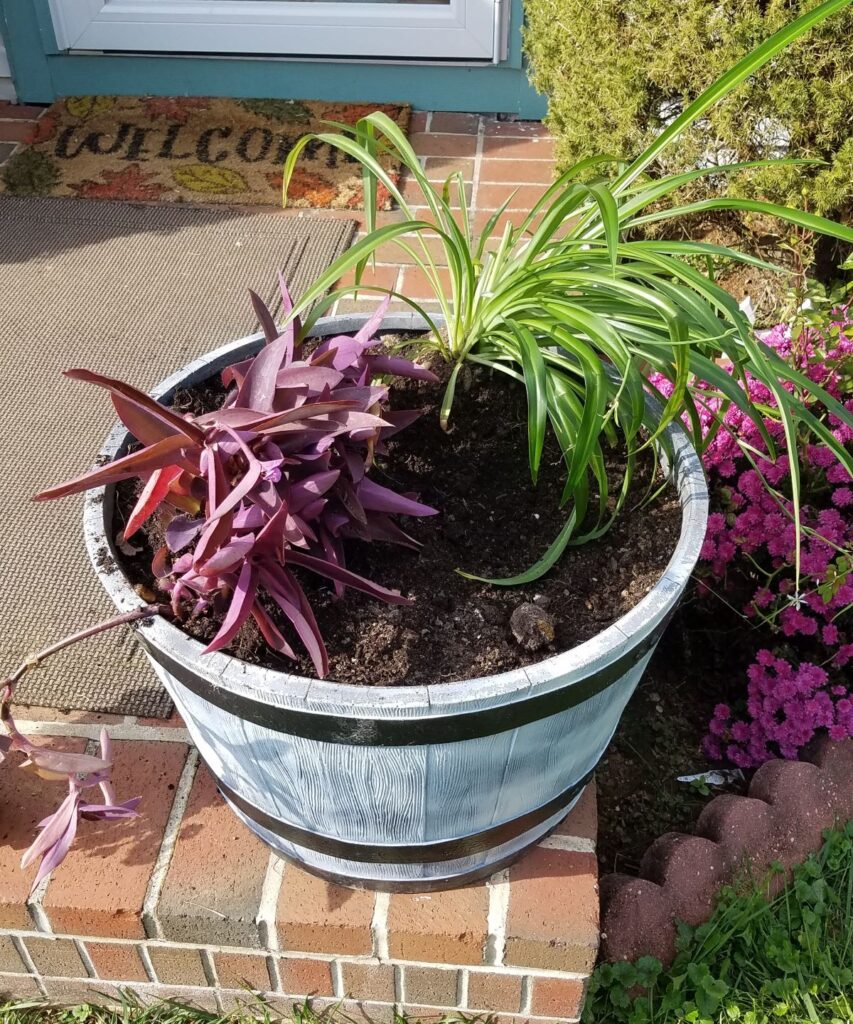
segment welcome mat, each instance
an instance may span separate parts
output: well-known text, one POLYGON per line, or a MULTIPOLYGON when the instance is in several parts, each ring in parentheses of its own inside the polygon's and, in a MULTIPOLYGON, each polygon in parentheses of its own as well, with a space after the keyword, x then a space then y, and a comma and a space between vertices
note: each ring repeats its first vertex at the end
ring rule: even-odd
MULTIPOLYGON (((197 356, 258 329, 246 289, 256 289, 276 313, 277 269, 281 269, 296 297, 350 244, 356 227, 353 218, 297 216, 234 209, 36 199, 0 199, 0 368, 6 399, 0 408, 0 509, 0 561, 3 583, 0 589, 0 675, 13 670, 25 656, 76 630, 111 616, 115 611, 88 562, 82 535, 82 495, 34 505, 30 497, 43 487, 75 475, 91 465, 116 417, 102 391, 66 380, 60 372, 67 367, 87 367, 147 389, 197 356)), ((168 716, 172 704, 129 630, 120 629, 82 643, 28 674, 16 691, 20 703, 147 716, 168 716)))
MULTIPOLYGON (((62 196, 82 198, 281 206, 282 164, 298 138, 307 133, 331 130, 323 121, 351 124, 374 110, 382 110, 407 132, 411 108, 403 105, 367 105, 261 99, 231 99, 184 97, 79 96, 56 101, 38 120, 26 147, 0 168, 0 190, 16 196, 62 196)), ((363 198, 359 165, 349 156, 324 144, 311 143, 306 147, 296 167, 288 195, 288 206, 360 210, 363 198)), ((382 163, 396 181, 401 166, 383 156, 382 163)), ((390 196, 380 196, 381 208, 390 209, 390 196)))

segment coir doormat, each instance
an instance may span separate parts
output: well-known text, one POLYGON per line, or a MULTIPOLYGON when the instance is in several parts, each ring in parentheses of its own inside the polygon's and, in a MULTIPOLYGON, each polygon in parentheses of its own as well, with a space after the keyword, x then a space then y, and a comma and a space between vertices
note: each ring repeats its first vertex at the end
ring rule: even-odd
MULTIPOLYGON (((329 130, 323 120, 351 124, 374 109, 382 110, 407 132, 411 108, 404 105, 366 105, 282 100, 169 97, 80 96, 58 100, 39 117, 27 147, 12 157, 0 171, 0 189, 15 196, 64 196, 80 198, 244 204, 277 206, 281 204, 282 166, 295 141, 305 133, 329 130)), ((359 209, 363 204, 360 170, 352 158, 323 144, 311 144, 303 151, 289 188, 288 205, 297 207, 359 209)), ((396 178, 401 168, 385 157, 385 166, 396 178)), ((382 206, 389 206, 387 193, 382 206)))
MULTIPOLYGON (((115 612, 88 563, 82 536, 81 495, 35 506, 30 497, 45 485, 73 476, 90 464, 116 418, 109 402, 94 389, 64 379, 60 370, 82 365, 146 389, 205 352, 258 329, 246 288, 257 290, 278 317, 276 271, 280 269, 296 297, 350 245, 357 223, 350 217, 284 217, 272 212, 224 207, 10 198, 0 199, 0 373, 10 399, 0 407, 0 509, 0 567, 0 672, 8 671, 34 650, 115 612)), ((168 717, 172 705, 129 630, 114 630, 77 646, 25 677, 15 695, 20 703, 134 715, 168 717)))

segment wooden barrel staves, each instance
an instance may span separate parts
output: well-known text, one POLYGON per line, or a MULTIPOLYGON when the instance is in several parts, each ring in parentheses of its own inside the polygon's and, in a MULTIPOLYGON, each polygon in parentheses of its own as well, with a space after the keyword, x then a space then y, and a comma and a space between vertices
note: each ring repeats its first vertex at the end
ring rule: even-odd
MULTIPOLYGON (((151 620, 136 631, 154 668, 174 700, 197 747, 235 813, 273 849, 311 870, 347 884, 397 890, 420 890, 463 883, 491 874, 549 832, 576 802, 601 757, 684 590, 704 540, 708 497, 702 466, 680 425, 671 425, 665 434, 665 459, 683 507, 682 533, 667 569, 649 595, 608 629, 578 647, 529 667, 485 678, 413 687, 355 687, 264 669, 219 652, 202 656, 202 645, 164 619, 151 620)), ((90 556, 105 588, 121 611, 142 603, 114 562, 113 535, 114 487, 90 493, 85 507, 85 533, 90 556)), ((232 343, 185 367, 155 389, 162 400, 258 350, 264 339, 257 335, 232 343)), ((319 336, 356 331, 366 318, 352 316, 319 320, 314 333, 319 336)), ((387 330, 426 330, 424 322, 411 314, 388 317, 387 330)), ((115 429, 102 454, 111 459, 123 453, 129 439, 123 428, 115 429)))

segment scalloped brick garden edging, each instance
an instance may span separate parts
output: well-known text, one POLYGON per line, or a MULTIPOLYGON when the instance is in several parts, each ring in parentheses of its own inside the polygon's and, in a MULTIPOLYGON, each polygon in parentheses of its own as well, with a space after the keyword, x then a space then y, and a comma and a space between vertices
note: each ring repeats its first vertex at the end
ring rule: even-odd
POLYGON ((246 989, 262 994, 274 1010, 287 1014, 307 997, 318 1011, 337 1006, 351 1019, 391 1024, 396 1010, 427 1019, 456 1011, 493 1014, 501 1024, 554 1024, 579 1019, 587 979, 596 961, 599 935, 595 840, 597 819, 593 784, 558 828, 509 868, 480 883, 431 894, 392 894, 345 889, 284 863, 243 826, 223 802, 180 722, 158 723, 76 713, 70 722, 20 721, 22 729, 78 752, 93 744, 104 721, 113 735, 115 784, 119 794, 144 793, 144 816, 140 821, 83 827, 62 868, 28 900, 29 878, 18 866, 35 826, 55 802, 56 788, 25 772, 0 770, 0 997, 44 997, 56 1004, 108 1001, 123 987, 146 1001, 171 997, 221 1012, 252 999, 246 989))
POLYGON ((693 836, 670 832, 658 838, 647 850, 640 865, 640 878, 616 873, 601 878, 602 961, 635 960, 648 954, 668 965, 675 957, 676 921, 697 925, 710 918, 718 889, 746 869, 756 878, 763 877, 773 862, 780 862, 786 871, 772 880, 773 892, 781 888, 792 869, 821 847, 823 830, 853 817, 853 738, 834 743, 825 738, 812 745, 802 761, 771 760, 758 768, 745 796, 726 794, 715 797, 702 811, 693 836))

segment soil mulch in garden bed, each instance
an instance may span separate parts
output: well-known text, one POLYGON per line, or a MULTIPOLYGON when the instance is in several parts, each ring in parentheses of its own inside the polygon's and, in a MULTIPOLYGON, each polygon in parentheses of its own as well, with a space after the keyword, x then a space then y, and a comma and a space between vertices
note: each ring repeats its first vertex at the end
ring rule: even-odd
MULTIPOLYGON (((707 799, 721 791, 677 781, 678 776, 696 774, 720 767, 703 754, 700 746, 716 704, 737 702, 745 691, 746 670, 756 645, 748 625, 711 593, 699 597, 691 590, 660 642, 645 675, 625 711, 617 731, 596 772, 598 799, 598 857, 603 872, 637 873, 645 849, 662 834, 672 831, 690 833, 707 799)), ((726 785, 725 792, 745 792, 746 782, 726 785)))
MULTIPOLYGON (((415 600, 411 606, 391 606, 349 590, 342 601, 334 601, 329 587, 310 574, 300 574, 330 654, 330 680, 367 685, 424 684, 482 676, 529 664, 570 648, 599 633, 640 601, 659 579, 678 540, 681 522, 680 508, 672 491, 640 509, 648 488, 653 460, 643 461, 622 517, 602 540, 568 550, 555 569, 535 583, 522 587, 497 587, 469 581, 454 571, 459 568, 489 577, 511 576, 524 570, 544 553, 565 521, 559 504, 565 468, 554 440, 547 445, 538 487, 532 487, 527 460, 526 401, 523 387, 473 368, 459 383, 449 434, 441 429, 437 415, 443 387, 415 382, 400 382, 391 389, 394 408, 423 408, 425 415, 393 439, 373 470, 374 479, 401 492, 411 492, 441 511, 438 516, 405 522, 403 527, 424 546, 417 552, 389 544, 348 542, 348 567, 415 600), (512 613, 526 603, 549 618, 555 638, 532 651, 520 645, 511 626, 512 613)), ((245 660, 304 675, 315 674, 306 655, 295 663, 270 652, 252 623, 247 624, 230 649, 245 660)), ((162 522, 151 522, 144 551, 124 565, 132 582, 153 586, 150 564, 153 548, 162 544, 162 522)), ((179 394, 177 404, 183 409, 216 406, 223 394, 215 384, 204 391, 179 394)), ((183 624, 198 639, 209 640, 219 628, 217 616, 202 616, 183 624)), ((127 515, 137 484, 120 487, 119 512, 127 515)), ((613 452, 608 469, 615 484, 621 480, 622 460, 613 452)))

